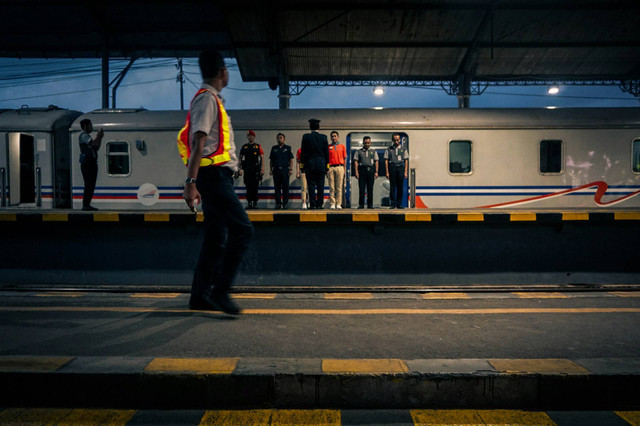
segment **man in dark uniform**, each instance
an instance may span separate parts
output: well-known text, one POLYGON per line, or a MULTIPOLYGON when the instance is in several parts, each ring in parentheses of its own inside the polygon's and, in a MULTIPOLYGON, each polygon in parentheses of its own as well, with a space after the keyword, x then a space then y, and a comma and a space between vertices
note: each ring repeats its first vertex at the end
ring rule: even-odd
POLYGON ((401 145, 401 135, 395 132, 392 136, 392 146, 385 150, 384 156, 387 171, 386 175, 390 183, 390 209, 396 208, 400 209, 404 208, 403 204, 403 190, 405 179, 407 179, 409 154, 407 149, 401 145))
POLYGON ((329 156, 328 141, 326 135, 318 133, 320 120, 314 119, 309 120, 311 132, 303 135, 301 147, 301 167, 305 171, 308 183, 309 191, 310 209, 321 209, 324 201, 324 178, 329 168, 329 156))
POLYGON ((258 187, 264 173, 264 168, 263 163, 264 153, 262 147, 255 142, 256 133, 252 130, 248 130, 247 135, 248 143, 243 145, 240 151, 240 166, 239 175, 242 176, 244 172, 244 181, 246 188, 246 197, 248 205, 247 208, 252 209, 258 208, 257 202, 259 198, 258 193, 258 187))
POLYGON ((102 128, 98 131, 95 139, 92 138, 91 133, 94 129, 90 119, 83 119, 80 123, 82 131, 79 136, 79 144, 81 153, 80 158, 81 170, 84 181, 83 205, 82 210, 94 211, 98 209, 90 205, 92 200, 96 184, 98 170, 97 153, 101 145, 104 134, 102 128))
POLYGON ((367 206, 369 209, 373 208, 373 188, 375 179, 378 177, 378 164, 379 158, 377 152, 370 148, 371 144, 371 139, 368 135, 363 138, 363 148, 355 152, 354 157, 355 175, 359 183, 359 202, 358 209, 364 209, 365 191, 367 199, 367 206))
POLYGON ((277 144, 273 146, 269 157, 270 161, 270 173, 273 177, 274 181, 275 193, 276 209, 286 209, 289 197, 289 178, 292 174, 293 156, 291 147, 285 144, 285 135, 278 132, 277 139, 277 144))

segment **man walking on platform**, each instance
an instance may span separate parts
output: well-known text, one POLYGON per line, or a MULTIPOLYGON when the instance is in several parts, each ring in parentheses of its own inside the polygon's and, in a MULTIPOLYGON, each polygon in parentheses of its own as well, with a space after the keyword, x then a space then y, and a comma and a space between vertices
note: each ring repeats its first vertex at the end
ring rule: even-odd
POLYGON ((324 178, 329 167, 329 156, 328 143, 326 135, 318 133, 320 120, 311 118, 309 121, 310 128, 312 132, 303 135, 301 147, 301 168, 305 171, 308 183, 310 206, 311 209, 322 209, 324 201, 324 178))
POLYGON ((329 166, 328 177, 330 192, 330 209, 342 209, 342 201, 343 187, 345 172, 346 148, 339 141, 339 133, 336 131, 332 131, 330 135, 331 139, 331 143, 329 146, 329 166))
POLYGON ((386 175, 389 180, 390 186, 390 209, 396 208, 400 209, 404 208, 403 201, 403 193, 404 183, 408 175, 408 166, 409 154, 407 149, 402 146, 400 134, 394 133, 392 136, 392 146, 385 150, 384 154, 386 169, 386 175))
POLYGON ((229 74, 221 55, 213 50, 200 53, 199 62, 203 83, 192 101, 185 125, 179 135, 179 146, 185 133, 188 137, 190 151, 187 160, 187 175, 183 197, 193 212, 201 200, 204 217, 204 237, 193 280, 189 307, 194 310, 218 310, 235 315, 241 312, 228 296, 239 265, 251 239, 253 227, 234 190, 234 174, 237 170, 238 164, 232 126, 223 104, 220 92, 228 84, 229 74))
POLYGON ((262 147, 255 142, 256 135, 253 130, 248 130, 247 135, 248 143, 242 146, 240 153, 240 167, 239 174, 241 177, 244 173, 244 181, 246 188, 247 209, 258 209, 258 202, 259 198, 258 191, 259 184, 264 174, 264 153, 262 147))
POLYGON ((289 197, 289 178, 292 174, 293 156, 291 147, 285 144, 285 135, 278 132, 277 139, 277 145, 273 146, 269 157, 270 161, 270 174, 273 175, 275 192, 276 209, 286 209, 289 197))

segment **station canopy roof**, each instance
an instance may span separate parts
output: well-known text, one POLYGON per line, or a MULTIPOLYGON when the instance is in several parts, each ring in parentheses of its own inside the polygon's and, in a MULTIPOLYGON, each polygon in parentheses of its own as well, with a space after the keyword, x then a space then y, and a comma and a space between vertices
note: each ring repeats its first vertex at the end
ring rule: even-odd
POLYGON ((411 80, 459 81, 461 77, 476 81, 561 80, 597 80, 640 81, 640 0, 630 0, 277 0, 269 1, 247 0, 90 0, 1 0, 0 35, 0 56, 51 58, 101 57, 107 49, 111 58, 152 57, 195 57, 202 49, 216 49, 236 59, 244 81, 277 81, 285 75, 289 81, 314 81, 411 80))

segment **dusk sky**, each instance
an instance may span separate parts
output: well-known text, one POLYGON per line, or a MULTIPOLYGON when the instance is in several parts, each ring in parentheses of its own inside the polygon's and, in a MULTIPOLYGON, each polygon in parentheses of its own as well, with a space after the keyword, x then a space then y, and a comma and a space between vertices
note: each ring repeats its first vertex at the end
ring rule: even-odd
MULTIPOLYGON (((101 68, 99 59, 18 59, 0 58, 0 109, 12 109, 27 105, 31 107, 42 107, 52 104, 64 108, 84 111, 101 108, 101 68)), ((516 87, 512 86, 490 86, 481 96, 471 96, 471 108, 524 107, 640 107, 640 101, 616 86, 561 86, 558 95, 547 95, 547 86, 516 87)), ((383 96, 374 95, 372 87, 308 87, 299 96, 291 96, 290 108, 368 108, 377 107, 398 108, 402 107, 457 108, 457 97, 448 95, 439 87, 386 87, 383 96)), ((117 92, 117 108, 143 107, 152 110, 180 109, 179 90, 177 79, 176 59, 150 59, 137 61, 122 82, 117 92)), ((244 83, 234 60, 227 60, 230 71, 230 84, 223 92, 228 109, 278 109, 277 91, 269 90, 266 82, 244 83)), ((196 59, 184 59, 184 68, 186 80, 184 87, 184 101, 186 109, 201 80, 196 59)), ((128 61, 122 60, 112 60, 110 64, 110 80, 114 79, 128 61)))

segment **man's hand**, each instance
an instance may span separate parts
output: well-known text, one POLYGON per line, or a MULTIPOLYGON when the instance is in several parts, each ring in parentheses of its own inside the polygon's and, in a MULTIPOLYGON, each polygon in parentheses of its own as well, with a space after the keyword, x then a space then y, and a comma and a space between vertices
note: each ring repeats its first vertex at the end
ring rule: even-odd
POLYGON ((188 206, 193 213, 196 213, 196 206, 201 203, 201 196, 198 191, 195 184, 186 184, 183 194, 183 197, 188 206))

